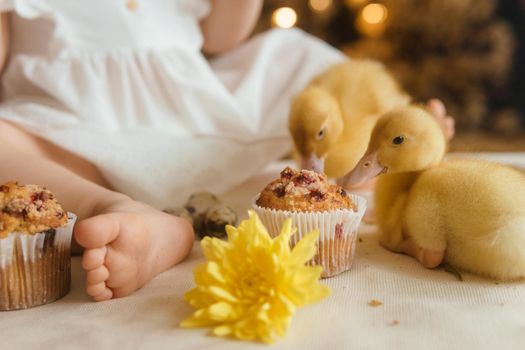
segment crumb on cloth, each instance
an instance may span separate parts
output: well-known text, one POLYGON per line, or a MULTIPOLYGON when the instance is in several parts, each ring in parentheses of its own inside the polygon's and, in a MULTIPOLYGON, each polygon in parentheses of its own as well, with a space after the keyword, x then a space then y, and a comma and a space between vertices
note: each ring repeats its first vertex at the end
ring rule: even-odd
POLYGON ((368 302, 368 304, 369 306, 374 307, 378 307, 384 304, 380 301, 375 299, 373 299, 368 302))

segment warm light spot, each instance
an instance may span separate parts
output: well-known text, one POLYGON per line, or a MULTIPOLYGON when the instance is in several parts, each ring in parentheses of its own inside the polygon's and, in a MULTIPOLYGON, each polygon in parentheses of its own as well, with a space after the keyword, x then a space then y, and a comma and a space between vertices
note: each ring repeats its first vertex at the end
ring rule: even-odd
POLYGON ((376 24, 381 23, 385 21, 388 15, 387 9, 383 4, 372 3, 365 6, 362 11, 361 15, 364 21, 371 24, 376 24))
POLYGON ((292 8, 288 7, 283 7, 274 11, 272 15, 272 19, 273 25, 282 28, 291 28, 296 24, 297 20, 297 14, 292 8))
POLYGON ((370 3, 364 7, 361 11, 359 15, 356 19, 355 25, 359 32, 368 37, 375 38, 380 37, 386 28, 388 14, 388 10, 383 4, 375 3, 370 3))
POLYGON ((332 0, 309 0, 309 5, 311 9, 318 12, 322 12, 328 9, 332 6, 332 0))

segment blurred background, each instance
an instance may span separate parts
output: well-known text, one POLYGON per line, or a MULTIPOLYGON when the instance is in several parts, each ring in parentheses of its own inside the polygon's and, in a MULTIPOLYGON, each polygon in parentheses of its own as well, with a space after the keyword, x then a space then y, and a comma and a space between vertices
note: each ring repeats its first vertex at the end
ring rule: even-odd
POLYGON ((305 0, 266 0, 261 18, 257 27, 258 32, 274 27, 289 28, 298 27, 326 41, 352 57, 366 57, 376 59, 384 63, 416 101, 424 101, 434 97, 442 99, 456 120, 457 132, 452 148, 461 151, 525 151, 525 0, 305 0))

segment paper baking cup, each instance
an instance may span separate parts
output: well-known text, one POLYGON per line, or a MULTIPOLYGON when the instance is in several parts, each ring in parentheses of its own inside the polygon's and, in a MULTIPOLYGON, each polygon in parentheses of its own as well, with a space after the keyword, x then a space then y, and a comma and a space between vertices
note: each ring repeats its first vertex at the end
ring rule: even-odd
POLYGON ((0 239, 0 311, 22 309, 44 304, 54 301, 64 296, 70 290, 71 270, 71 261, 70 250, 73 227, 76 219, 75 214, 68 213, 68 223, 63 227, 49 230, 35 234, 29 234, 13 232, 6 237, 0 239))
POLYGON ((350 209, 343 209, 324 212, 295 212, 265 208, 257 205, 253 204, 254 209, 272 237, 277 236, 280 232, 282 225, 286 219, 292 218, 294 227, 297 227, 297 232, 291 237, 291 245, 294 246, 301 238, 315 229, 319 229, 320 233, 318 243, 318 251, 316 256, 308 263, 312 265, 319 265, 323 267, 322 278, 330 277, 350 269, 352 265, 354 258, 357 235, 358 228, 366 209, 366 199, 360 196, 348 194, 349 198, 357 205, 358 210, 355 212, 350 209))

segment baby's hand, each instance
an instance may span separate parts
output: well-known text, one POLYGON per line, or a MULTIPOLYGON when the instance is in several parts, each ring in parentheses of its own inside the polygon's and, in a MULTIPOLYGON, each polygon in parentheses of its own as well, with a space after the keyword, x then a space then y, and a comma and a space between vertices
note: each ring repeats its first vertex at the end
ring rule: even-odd
POLYGON ((442 101, 438 99, 432 99, 427 102, 427 110, 435 117, 443 132, 445 136, 446 142, 450 141, 453 137, 455 133, 455 122, 452 117, 447 115, 446 109, 442 101))

